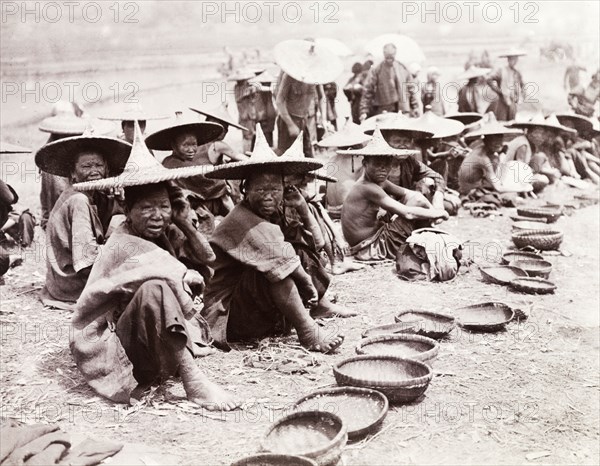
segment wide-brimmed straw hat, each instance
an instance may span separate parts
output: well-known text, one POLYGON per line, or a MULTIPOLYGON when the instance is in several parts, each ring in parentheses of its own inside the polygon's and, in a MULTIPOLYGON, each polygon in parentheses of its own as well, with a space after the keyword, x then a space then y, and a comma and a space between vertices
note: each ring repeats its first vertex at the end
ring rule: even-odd
POLYGON ((508 125, 512 128, 526 129, 541 128, 556 132, 563 132, 569 134, 575 134, 577 130, 561 125, 556 115, 552 114, 545 118, 541 112, 534 115, 529 121, 521 122, 515 122, 508 125))
POLYGON ((88 122, 86 119, 79 117, 72 113, 59 113, 58 115, 47 117, 41 122, 38 128, 41 131, 59 135, 74 136, 83 134, 88 126, 88 122))
POLYGON ((248 80, 255 77, 257 73, 249 68, 238 68, 231 74, 227 78, 228 81, 243 81, 248 80))
POLYGON ((189 107, 192 111, 196 112, 205 116, 216 120, 220 123, 237 128, 243 131, 247 131, 249 129, 235 122, 229 113, 227 103, 223 102, 220 106, 216 108, 209 111, 206 110, 189 107))
POLYGON ((492 71, 490 68, 482 68, 475 66, 471 66, 466 70, 458 76, 458 79, 463 80, 468 80, 485 76, 492 71))
POLYGON ((502 125, 497 121, 495 115, 489 111, 480 122, 480 128, 468 133, 464 137, 467 139, 471 139, 495 135, 514 135, 523 134, 520 130, 502 125))
POLYGON ((423 112, 423 115, 417 118, 409 120, 412 125, 420 130, 427 131, 433 133, 430 139, 439 139, 456 136, 463 132, 465 125, 459 121, 443 118, 437 115, 430 110, 423 112))
POLYGON ((31 149, 3 141, 0 140, 0 153, 6 154, 13 153, 11 154, 24 153, 30 153, 31 149))
POLYGON ((290 158, 278 157, 270 147, 265 137, 260 124, 256 124, 256 135, 255 146, 248 160, 226 163, 215 168, 215 170, 207 175, 208 178, 217 179, 245 179, 252 174, 262 172, 270 172, 283 175, 300 174, 304 174, 322 167, 322 163, 314 159, 296 159, 290 160, 290 158))
POLYGON ((475 112, 458 112, 454 113, 451 113, 444 115, 444 118, 458 121, 462 123, 467 126, 480 121, 483 117, 483 115, 479 113, 475 112))
POLYGON ((167 151, 172 149, 172 144, 177 137, 183 133, 190 133, 195 135, 199 146, 216 140, 223 133, 223 128, 220 124, 211 122, 186 121, 183 117, 177 116, 170 125, 147 136, 145 140, 147 147, 153 150, 167 151))
POLYGON ((168 115, 153 113, 146 110, 139 104, 131 104, 117 109, 110 113, 97 117, 100 119, 114 121, 145 121, 152 120, 167 119, 168 115))
POLYGON ((389 145, 386 141, 380 129, 376 126, 371 140, 363 148, 357 149, 352 149, 338 150, 337 153, 341 155, 360 156, 379 156, 405 158, 412 156, 418 156, 421 152, 417 150, 396 149, 389 145))
POLYGON ((409 118, 400 112, 391 112, 374 116, 363 122, 362 126, 364 133, 370 135, 374 134, 375 127, 378 127, 384 136, 388 136, 394 134, 398 134, 403 135, 415 140, 430 138, 433 134, 433 132, 419 128, 414 125, 413 120, 409 118))
POLYGON ((213 165, 202 165, 174 168, 170 169, 163 166, 149 151, 143 139, 142 133, 137 120, 134 123, 134 140, 127 163, 122 171, 119 175, 104 179, 74 184, 74 189, 81 191, 95 190, 152 184, 172 180, 191 177, 206 174, 213 170, 213 165))
POLYGON ((109 175, 113 176, 122 172, 129 156, 132 146, 127 142, 120 139, 96 135, 90 127, 83 135, 64 138, 47 144, 37 151, 35 158, 36 165, 43 171, 57 176, 70 177, 77 157, 84 151, 98 152, 103 155, 109 170, 109 175))
POLYGON ((316 144, 320 147, 326 148, 331 147, 349 147, 368 142, 371 138, 370 136, 365 134, 360 126, 354 123, 350 120, 348 120, 342 129, 324 138, 316 144))
POLYGON ((335 81, 343 73, 343 64, 340 58, 325 46, 313 42, 302 40, 286 40, 276 45, 273 52, 276 62, 286 74, 299 81, 309 84, 323 84, 335 81))
POLYGON ((556 117, 559 123, 564 126, 575 129, 578 133, 578 134, 584 138, 586 138, 593 133, 594 129, 594 125, 592 121, 586 117, 581 115, 573 114, 556 114, 556 117))
POLYGON ((527 52, 521 49, 512 48, 507 51, 497 55, 499 56, 497 57, 513 57, 526 56, 527 52))
MULTIPOLYGON (((307 160, 306 156, 304 152, 303 135, 302 130, 293 143, 281 156, 281 158, 285 158, 287 160, 307 160)), ((306 173, 306 176, 329 182, 337 182, 337 179, 327 174, 323 168, 319 168, 318 170, 312 171, 306 173)))

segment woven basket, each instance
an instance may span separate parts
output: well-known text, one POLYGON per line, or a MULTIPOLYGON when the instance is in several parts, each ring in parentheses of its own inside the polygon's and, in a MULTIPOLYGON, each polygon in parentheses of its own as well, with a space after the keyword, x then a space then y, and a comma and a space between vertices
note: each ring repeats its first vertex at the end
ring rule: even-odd
POLYGON ((364 354, 377 355, 392 355, 423 362, 431 366, 433 361, 437 356, 439 352, 439 344, 433 339, 417 335, 401 334, 395 335, 381 335, 363 339, 355 348, 356 353, 360 355, 364 354))
POLYGON ((373 389, 382 392, 388 399, 391 404, 398 404, 411 402, 420 397, 426 390, 433 376, 431 368, 423 362, 389 355, 362 355, 343 360, 332 368, 338 385, 347 385, 373 389))
POLYGON ((543 260, 543 256, 535 253, 523 251, 511 251, 513 252, 508 252, 503 255, 501 260, 502 264, 508 265, 511 262, 518 260, 525 260, 532 259, 543 260))
POLYGON ((445 337, 455 328, 455 319, 451 316, 434 312, 422 310, 406 310, 395 316, 395 321, 400 323, 417 323, 418 327, 416 334, 437 340, 445 337))
POLYGON ((294 409, 307 410, 334 411, 346 426, 349 440, 355 441, 375 432, 381 427, 389 409, 389 403, 387 398, 383 393, 370 389, 346 386, 320 389, 312 392, 299 399, 294 405, 294 409))
POLYGON ((547 280, 539 278, 520 278, 511 282, 510 286, 517 291, 519 291, 530 294, 548 294, 553 293, 557 288, 555 284, 547 280))
POLYGON ((519 216, 533 218, 545 218, 548 223, 555 223, 562 214, 562 210, 554 208, 518 208, 517 213, 519 216))
POLYGON ((496 266, 480 268, 480 272, 484 280, 491 283, 502 285, 507 285, 516 278, 521 277, 528 276, 526 271, 518 267, 510 265, 511 266, 496 266))
POLYGON ((362 337, 365 338, 372 337, 378 335, 387 335, 404 333, 409 334, 413 334, 417 333, 419 326, 417 323, 400 323, 396 323, 383 325, 367 328, 362 334, 362 337))
POLYGON ((513 243, 519 248, 523 248, 530 246, 538 250, 554 250, 558 249, 563 240, 563 233, 555 230, 540 230, 536 231, 526 231, 512 234, 513 243))
POLYGON ((552 270, 552 263, 544 260, 526 259, 516 260, 510 263, 511 266, 517 267, 522 269, 526 272, 528 276, 533 277, 537 277, 548 278, 552 270))
POLYGON ((503 303, 493 302, 488 302, 464 307, 457 309, 456 312, 460 326, 466 329, 484 332, 493 332, 501 330, 514 318, 514 311, 507 305, 503 303))
POLYGON ((261 443, 262 450, 266 452, 288 454, 307 457, 313 460, 320 466, 336 465, 341 457, 341 453, 347 442, 348 438, 346 428, 339 416, 325 411, 297 411, 281 418, 271 426, 261 443))
POLYGON ((281 454, 265 453, 261 453, 243 458, 232 463, 231 466, 317 466, 316 462, 308 458, 299 456, 281 454))

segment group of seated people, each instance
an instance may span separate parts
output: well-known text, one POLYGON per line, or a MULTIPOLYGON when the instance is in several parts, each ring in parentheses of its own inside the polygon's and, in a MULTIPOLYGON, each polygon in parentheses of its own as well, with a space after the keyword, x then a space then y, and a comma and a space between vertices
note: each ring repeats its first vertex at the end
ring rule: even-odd
MULTIPOLYGON (((366 130, 351 123, 319 145, 336 148, 342 174, 349 161, 351 180, 340 181, 342 239, 324 208, 308 187, 316 180, 335 181, 319 170, 324 165, 318 159, 304 157, 302 133, 286 153, 276 156, 257 124, 255 146, 250 156, 237 153, 221 140, 232 122, 226 115, 204 112, 207 121, 184 122, 180 120, 144 138, 138 120, 133 120, 133 142, 86 133, 49 142, 36 153, 36 163, 43 172, 68 179, 70 184, 54 204, 45 230, 48 249, 46 283, 42 296, 55 305, 65 304, 74 310, 71 351, 86 380, 99 393, 115 401, 127 402, 153 383, 179 374, 189 400, 205 406, 229 410, 239 405, 235 397, 207 379, 194 362, 194 357, 208 354, 211 345, 227 351, 232 342, 267 337, 295 330, 301 345, 311 351, 330 353, 341 345, 345 336, 317 324, 317 317, 351 317, 357 312, 332 303, 326 295, 331 279, 325 258, 329 259, 332 272, 347 242, 351 254, 358 260, 392 260, 415 229, 437 224, 456 212, 458 195, 447 188, 453 178, 458 180, 458 192, 463 196, 477 189, 503 191, 494 170, 505 153, 504 134, 523 133, 487 120, 465 135, 477 141, 468 150, 462 141, 466 125, 426 113, 417 120, 390 114, 366 130), (162 165, 150 151, 173 150, 162 165), (452 161, 464 157, 460 165, 452 161)), ((534 167, 538 150, 524 151, 518 146, 513 157, 534 167)), ((586 165, 591 171, 596 155, 589 155, 586 165)))

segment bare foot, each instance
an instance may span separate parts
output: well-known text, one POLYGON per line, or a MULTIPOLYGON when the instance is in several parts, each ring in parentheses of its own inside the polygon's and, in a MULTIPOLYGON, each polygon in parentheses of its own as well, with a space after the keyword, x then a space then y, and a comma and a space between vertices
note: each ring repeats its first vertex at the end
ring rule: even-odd
POLYGON ((195 358, 199 358, 208 356, 217 352, 217 349, 213 347, 207 346, 202 346, 196 345, 194 348, 194 356, 195 358))
POLYGON ((327 298, 322 298, 317 306, 311 313, 311 317, 316 318, 323 318, 338 317, 345 318, 357 316, 358 312, 351 309, 345 308, 336 304, 331 303, 327 298))
POLYGON ((346 273, 363 269, 365 265, 357 263, 353 261, 345 261, 340 263, 336 263, 332 265, 332 274, 336 275, 340 275, 346 273))
POLYGON ((301 335, 299 334, 300 344, 310 351, 329 353, 337 349, 344 341, 344 336, 340 334, 327 335, 325 330, 321 328, 315 323, 309 331, 305 332, 301 335))
POLYGON ((192 380, 188 382, 184 381, 184 386, 188 400, 201 406, 211 411, 230 411, 239 407, 240 403, 236 401, 234 395, 213 382, 209 381, 204 375, 200 377, 196 377, 192 380))

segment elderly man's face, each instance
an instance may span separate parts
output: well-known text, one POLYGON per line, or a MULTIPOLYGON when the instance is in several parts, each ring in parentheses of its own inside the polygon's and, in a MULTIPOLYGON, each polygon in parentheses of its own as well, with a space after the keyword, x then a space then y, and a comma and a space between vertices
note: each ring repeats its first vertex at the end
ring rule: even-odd
POLYGON ((386 46, 383 50, 384 60, 386 64, 391 65, 392 65, 395 59, 396 51, 395 47, 390 46, 386 46))
POLYGON ((127 216, 129 224, 134 233, 143 238, 149 240, 155 240, 164 233, 171 222, 172 209, 167 190, 163 189, 152 191, 146 196, 138 200, 127 212, 127 216))
POLYGON ((250 177, 247 181, 246 194, 245 196, 252 211, 263 218, 269 218, 277 211, 283 200, 283 195, 284 189, 282 177, 276 174, 261 173, 250 177))
POLYGON ((192 161, 198 150, 198 144, 195 134, 187 134, 182 134, 176 137, 172 145, 173 152, 175 156, 181 160, 188 161, 192 161))
POLYGON ((389 145, 396 149, 414 149, 415 145, 413 139, 405 135, 392 133, 387 137, 385 138, 389 145))
POLYGON ((72 180, 77 183, 96 180, 104 178, 107 176, 108 170, 104 157, 99 153, 91 151, 80 153, 78 156, 71 174, 72 180))

